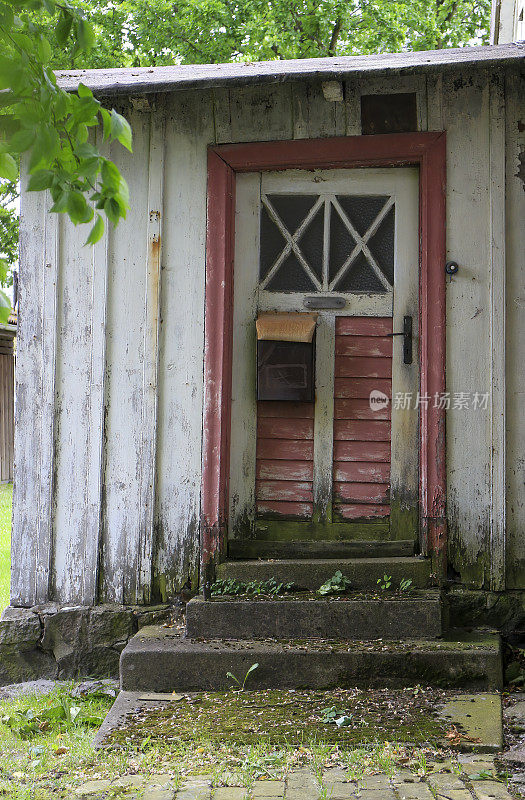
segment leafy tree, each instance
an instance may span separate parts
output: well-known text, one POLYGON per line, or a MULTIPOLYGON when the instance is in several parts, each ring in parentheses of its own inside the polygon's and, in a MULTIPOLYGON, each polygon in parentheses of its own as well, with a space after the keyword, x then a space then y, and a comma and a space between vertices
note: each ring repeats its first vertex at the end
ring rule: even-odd
MULTIPOLYGON (((18 190, 17 183, 12 181, 2 181, 0 184, 0 227, 1 231, 0 242, 0 259, 5 261, 10 265, 16 264, 18 256, 18 245, 19 223, 16 203, 18 196, 18 190)), ((12 279, 10 275, 7 285, 10 285, 12 279)))
MULTIPOLYGON (((13 183, 18 178, 18 158, 25 156, 29 175, 28 191, 49 190, 53 201, 52 211, 67 214, 74 224, 94 222, 86 243, 94 243, 101 237, 104 227, 103 213, 115 225, 126 214, 129 202, 127 186, 118 169, 110 160, 102 156, 89 130, 101 124, 104 139, 117 140, 130 151, 132 140, 131 129, 126 120, 114 110, 105 109, 88 88, 81 84, 77 93, 67 93, 58 86, 51 64, 54 48, 69 44, 73 54, 90 51, 94 40, 93 27, 65 0, 0 0, 0 159, 0 177, 9 183, 2 184, 2 195, 8 197, 13 183), (54 41, 43 32, 41 24, 34 19, 35 14, 53 21, 54 41)), ((14 254, 9 250, 11 225, 3 230, 2 248, 7 256, 0 263, 0 281, 5 284, 8 264, 14 254)), ((5 319, 7 298, 3 294, 3 305, 0 314, 5 319)), ((5 218, 12 221, 9 207, 4 205, 5 218)))
POLYGON ((488 42, 490 0, 158 0, 157 0, 123 0, 115 5, 116 15, 104 14, 100 2, 91 2, 92 16, 100 27, 122 42, 121 57, 127 53, 129 66, 145 66, 179 63, 218 63, 231 61, 285 59, 433 49, 488 42), (119 31, 116 18, 121 20, 122 26, 119 31))
MULTIPOLYGON (((84 86, 75 94, 66 95, 57 86, 52 69, 120 67, 333 56, 443 48, 488 43, 490 0, 111 0, 76 0, 74 9, 67 0, 0 0, 0 88, 7 90, 0 97, 0 112, 10 116, 0 153, 0 175, 14 180, 17 155, 28 150, 32 189, 50 187, 57 211, 66 211, 76 223, 93 219, 89 199, 114 222, 124 215, 128 201, 126 187, 115 166, 101 157, 87 130, 103 120, 105 136, 130 146, 130 126, 115 112, 106 112, 84 86)), ((16 229, 15 212, 0 199, 0 256, 11 263, 14 253, 12 245, 16 229)), ((89 241, 102 234, 103 221, 98 212, 89 241)))

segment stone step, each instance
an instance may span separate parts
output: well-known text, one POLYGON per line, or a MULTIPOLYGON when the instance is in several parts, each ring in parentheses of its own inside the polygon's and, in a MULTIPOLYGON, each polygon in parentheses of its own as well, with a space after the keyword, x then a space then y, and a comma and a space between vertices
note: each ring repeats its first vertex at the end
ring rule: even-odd
POLYGON ((376 557, 376 558, 304 559, 226 561, 217 567, 217 579, 235 579, 241 582, 264 581, 274 578, 279 582, 293 582, 297 588, 315 590, 338 570, 350 579, 353 589, 371 588, 377 588, 377 579, 386 575, 391 576, 393 584, 397 588, 402 579, 412 579, 412 587, 416 589, 429 587, 431 571, 431 560, 420 557, 376 557))
POLYGON ((228 544, 228 557, 235 560, 276 558, 281 559, 301 559, 312 558, 316 559, 406 557, 413 556, 415 552, 415 543, 413 539, 405 540, 378 541, 352 540, 321 540, 285 541, 277 540, 246 539, 242 540, 230 540, 228 544))
POLYGON ((452 688, 462 687, 483 690, 499 690, 502 686, 502 669, 499 637, 493 634, 456 632, 445 640, 365 641, 332 641, 303 643, 293 640, 286 641, 190 640, 173 629, 158 626, 144 628, 132 638, 121 654, 121 689, 129 691, 168 692, 176 690, 193 691, 224 690, 232 686, 226 672, 232 672, 242 682, 247 671, 255 662, 259 666, 248 677, 247 687, 251 689, 280 688, 334 688, 369 687, 400 688, 418 684, 452 688))
POLYGON ((189 638, 258 639, 270 638, 321 639, 402 639, 420 637, 427 639, 440 637, 442 630, 442 607, 439 591, 416 591, 407 596, 390 594, 384 599, 359 595, 320 598, 313 594, 292 595, 271 599, 229 597, 225 598, 214 598, 207 602, 201 597, 192 598, 186 608, 186 633, 189 638))

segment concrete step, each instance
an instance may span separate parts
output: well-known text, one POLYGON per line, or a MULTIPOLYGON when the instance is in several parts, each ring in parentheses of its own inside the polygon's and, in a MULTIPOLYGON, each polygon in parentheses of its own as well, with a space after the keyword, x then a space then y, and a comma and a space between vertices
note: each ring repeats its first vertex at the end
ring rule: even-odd
POLYGON ((425 588, 430 585, 431 566, 430 560, 420 557, 376 557, 376 558, 304 559, 226 561, 217 567, 217 577, 221 579, 234 579, 246 583, 253 581, 265 581, 273 577, 278 582, 293 582, 297 588, 316 590, 338 570, 350 579, 353 589, 377 588, 377 579, 386 574, 392 577, 393 584, 397 587, 402 579, 410 579, 414 589, 425 588))
POLYGON ((316 559, 404 557, 414 556, 415 550, 415 543, 413 539, 405 540, 378 541, 352 540, 317 540, 289 541, 254 539, 230 540, 228 544, 228 555, 230 559, 267 559, 271 558, 284 559, 301 559, 312 558, 316 559))
POLYGON ((249 676, 247 684, 248 689, 283 688, 297 688, 406 687, 418 684, 452 688, 462 687, 483 690, 499 690, 503 686, 499 636, 490 634, 456 632, 445 640, 423 640, 355 642, 333 640, 304 643, 296 640, 282 641, 194 640, 183 637, 173 629, 157 626, 144 628, 132 638, 120 656, 121 688, 128 691, 168 692, 176 690, 194 691, 223 690, 232 686, 226 672, 232 672, 242 681, 249 667, 255 663, 259 665, 249 676))
POLYGON ((384 599, 359 595, 353 596, 318 598, 314 594, 292 595, 271 599, 229 597, 224 599, 215 598, 206 603, 201 597, 192 598, 186 608, 186 633, 189 638, 261 639, 267 638, 326 639, 400 639, 420 637, 427 639, 440 637, 442 630, 442 608, 439 591, 416 591, 407 597, 391 594, 384 599))

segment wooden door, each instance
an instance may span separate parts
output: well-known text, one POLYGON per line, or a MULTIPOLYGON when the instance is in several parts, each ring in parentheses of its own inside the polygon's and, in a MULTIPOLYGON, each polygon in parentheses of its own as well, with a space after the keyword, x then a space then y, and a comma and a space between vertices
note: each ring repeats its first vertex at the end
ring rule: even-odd
POLYGON ((229 536, 259 535, 271 538, 408 538, 417 536, 418 506, 418 172, 410 168, 291 171, 238 175, 234 280, 234 331, 229 536), (330 305, 336 299, 341 308, 317 308, 315 401, 311 403, 256 402, 255 322, 259 313, 273 311, 306 312, 310 303, 330 305), (412 318, 412 362, 406 362, 402 333, 405 317, 412 318))

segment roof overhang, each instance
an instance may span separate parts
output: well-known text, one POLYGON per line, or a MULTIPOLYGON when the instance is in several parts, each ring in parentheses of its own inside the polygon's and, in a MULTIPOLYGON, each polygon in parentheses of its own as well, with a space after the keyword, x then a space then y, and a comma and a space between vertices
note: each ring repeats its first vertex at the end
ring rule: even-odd
POLYGON ((501 45, 348 57, 267 61, 263 62, 241 62, 206 65, 185 65, 154 67, 57 71, 56 75, 60 86, 69 91, 75 91, 80 83, 86 84, 94 93, 106 96, 123 94, 128 95, 177 91, 186 89, 220 87, 308 80, 341 80, 358 75, 404 73, 425 70, 442 70, 461 66, 480 67, 493 67, 521 61, 525 56, 525 42, 501 45))

